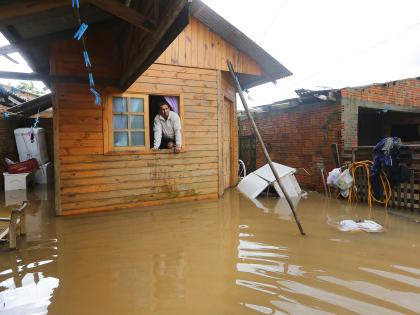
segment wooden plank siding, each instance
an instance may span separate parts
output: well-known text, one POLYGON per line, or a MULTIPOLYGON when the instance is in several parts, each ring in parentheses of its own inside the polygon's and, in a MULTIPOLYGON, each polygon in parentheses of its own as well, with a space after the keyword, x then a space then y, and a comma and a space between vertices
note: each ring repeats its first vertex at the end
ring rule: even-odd
POLYGON ((156 63, 167 64, 207 69, 216 69, 228 71, 226 60, 228 58, 232 61, 235 71, 239 73, 257 75, 261 75, 261 68, 254 60, 225 41, 218 35, 213 32, 207 27, 192 17, 190 23, 180 34, 177 38, 156 61, 156 63))
MULTIPOLYGON (((231 187, 237 184, 237 133, 235 92, 229 77, 221 72, 227 70, 226 57, 231 57, 239 73, 260 74, 261 70, 255 62, 229 45, 194 19, 191 24, 153 65, 125 92, 130 93, 161 95, 180 95, 183 106, 181 116, 183 123, 184 151, 179 154, 166 152, 152 153, 148 148, 142 153, 137 152, 121 154, 105 152, 104 145, 106 128, 104 122, 104 106, 95 106, 87 84, 54 83, 54 144, 56 175, 56 209, 59 216, 163 204, 178 201, 186 201, 216 198, 223 193, 224 187, 220 186, 221 153, 222 144, 219 137, 223 131, 223 103, 226 98, 231 102, 230 129, 232 156, 231 187)), ((54 45, 51 60, 51 73, 57 75, 86 75, 80 44, 67 41, 54 45)), ((119 66, 109 66, 112 62, 112 50, 91 42, 89 48, 95 78, 116 79, 119 74, 119 66)), ((104 86, 95 86, 105 101, 116 89, 104 86)))
POLYGON ((128 93, 172 94, 181 92, 184 106, 184 116, 185 152, 177 155, 164 153, 152 154, 118 155, 104 155, 102 120, 102 108, 93 104, 91 97, 86 91, 84 86, 72 86, 70 94, 66 93, 68 85, 56 85, 56 93, 60 116, 59 134, 60 194, 60 208, 63 215, 116 209, 163 203, 173 199, 186 200, 195 200, 207 198, 216 198, 218 193, 218 164, 216 78, 216 70, 193 69, 175 66, 152 65, 129 89, 128 93), (185 75, 191 75, 193 80, 185 75))

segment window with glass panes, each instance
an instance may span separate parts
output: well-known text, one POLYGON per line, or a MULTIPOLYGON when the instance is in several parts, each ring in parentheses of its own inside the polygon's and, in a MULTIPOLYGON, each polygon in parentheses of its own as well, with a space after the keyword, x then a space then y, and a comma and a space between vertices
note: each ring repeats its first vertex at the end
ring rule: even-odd
POLYGON ((147 127, 146 124, 148 118, 147 115, 147 98, 142 96, 133 96, 112 96, 112 138, 111 145, 116 149, 132 148, 135 149, 145 148, 148 144, 148 138, 146 134, 147 127))

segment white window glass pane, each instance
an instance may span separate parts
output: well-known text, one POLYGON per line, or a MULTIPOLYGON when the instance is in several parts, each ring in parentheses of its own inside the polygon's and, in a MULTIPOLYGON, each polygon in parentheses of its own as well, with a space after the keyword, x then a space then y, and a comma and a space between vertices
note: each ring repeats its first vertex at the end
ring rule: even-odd
POLYGON ((130 98, 130 112, 144 112, 144 102, 143 98, 130 98))
POLYGON ((127 98, 117 97, 113 97, 113 112, 127 112, 127 98))
POLYGON ((134 146, 144 146, 145 144, 145 136, 144 132, 131 132, 131 145, 134 146))
POLYGON ((127 115, 113 115, 113 119, 114 129, 128 129, 128 122, 127 115))
POLYGON ((132 115, 134 116, 130 116, 130 128, 133 129, 144 129, 144 116, 135 115, 137 116, 132 115))
POLYGON ((126 132, 114 132, 114 145, 117 146, 128 146, 128 133, 126 132))

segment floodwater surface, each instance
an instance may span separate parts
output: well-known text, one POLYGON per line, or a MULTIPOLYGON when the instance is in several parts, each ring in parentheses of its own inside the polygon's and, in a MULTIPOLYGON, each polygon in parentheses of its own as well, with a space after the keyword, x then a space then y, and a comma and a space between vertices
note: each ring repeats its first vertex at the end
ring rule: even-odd
MULTIPOLYGON (((311 194, 298 204, 298 214, 307 236, 301 236, 284 203, 275 199, 263 197, 254 202, 232 189, 220 200, 185 203, 72 217, 54 218, 52 201, 47 200, 47 190, 28 191, 30 203, 27 218, 27 235, 19 241, 19 250, 9 251, 6 246, 0 247, 0 314, 268 314, 420 314, 420 224, 387 214, 380 207, 370 212, 365 205, 351 206, 343 201, 327 199, 317 194, 311 194), (340 232, 329 224, 344 219, 373 219, 387 229, 383 233, 340 232)), ((11 203, 12 197, 5 195, 6 203, 11 203)))

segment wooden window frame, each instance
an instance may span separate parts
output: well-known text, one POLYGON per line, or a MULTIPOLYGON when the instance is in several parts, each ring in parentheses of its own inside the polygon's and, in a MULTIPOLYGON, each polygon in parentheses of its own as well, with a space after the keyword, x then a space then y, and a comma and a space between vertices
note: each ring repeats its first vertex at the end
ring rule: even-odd
POLYGON ((177 96, 179 99, 179 113, 182 129, 182 148, 181 152, 185 152, 184 110, 183 97, 181 93, 170 92, 160 93, 114 93, 107 95, 107 96, 104 102, 103 111, 103 124, 104 146, 104 155, 118 155, 151 154, 166 154, 173 153, 173 150, 169 149, 160 149, 156 151, 151 150, 150 140, 149 97, 152 96, 177 96), (144 147, 134 146, 119 147, 114 145, 113 110, 113 97, 124 97, 128 98, 132 97, 137 98, 144 98, 144 103, 145 145, 144 147))

